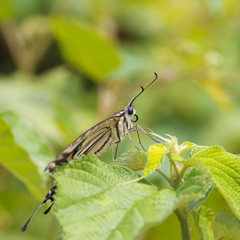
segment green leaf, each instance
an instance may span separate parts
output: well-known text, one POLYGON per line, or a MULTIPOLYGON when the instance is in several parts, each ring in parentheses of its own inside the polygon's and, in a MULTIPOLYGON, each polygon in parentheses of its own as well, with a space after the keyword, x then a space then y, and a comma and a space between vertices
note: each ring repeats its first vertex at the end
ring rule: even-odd
POLYGON ((140 183, 127 184, 123 185, 121 184, 136 178, 137 174, 127 168, 116 166, 107 165, 99 160, 94 156, 86 156, 81 159, 70 162, 63 167, 60 171, 55 173, 55 178, 58 183, 58 187, 55 198, 55 212, 58 219, 63 228, 63 238, 70 240, 78 239, 97 240, 106 239, 118 240, 122 239, 126 240, 135 239, 139 234, 153 226, 162 223, 183 201, 190 200, 189 196, 182 195, 179 199, 173 190, 161 190, 159 191, 157 187, 140 183))
POLYGON ((194 168, 190 171, 191 172, 185 176, 187 177, 184 177, 184 181, 182 184, 177 190, 178 191, 185 187, 185 186, 189 186, 189 187, 188 191, 193 193, 198 192, 202 194, 201 198, 196 199, 190 202, 189 205, 189 211, 191 211, 207 199, 213 188, 212 180, 211 182, 208 178, 208 174, 204 171, 200 169, 196 168, 194 168))
MULTIPOLYGON (((11 125, 7 123, 4 119, 3 114, 1 114, 0 117, 0 162, 4 164, 8 169, 10 171, 18 178, 25 183, 27 187, 34 195, 40 199, 42 199, 43 194, 42 183, 42 178, 36 166, 31 159, 27 151, 21 146, 15 142, 14 132, 13 134, 11 125)), ((20 133, 24 135, 24 132, 20 133)))
POLYGON ((12 112, 8 111, 2 112, 2 116, 5 122, 11 127, 11 131, 14 136, 14 139, 15 143, 24 148, 28 153, 31 159, 35 164, 38 168, 40 174, 42 174, 43 173, 46 166, 54 156, 49 147, 43 140, 39 135, 38 133, 34 131, 28 122, 23 120, 12 112))
POLYGON ((155 144, 157 145, 152 145, 149 147, 148 154, 148 160, 144 169, 144 171, 142 177, 145 177, 151 174, 151 173, 162 165, 164 158, 168 151, 167 150, 165 146, 161 144, 155 144))
POLYGON ((129 168, 134 171, 136 171, 143 170, 146 164, 147 160, 147 154, 148 153, 137 150, 132 150, 125 153, 123 153, 120 157, 116 159, 112 165, 122 166, 125 167, 129 168))
POLYGON ((184 179, 184 181, 176 191, 177 195, 189 195, 189 196, 193 195, 196 200, 205 196, 205 187, 206 183, 205 179, 206 173, 196 168, 193 168, 186 176, 184 179))
POLYGON ((75 20, 64 17, 55 17, 52 22, 53 32, 58 42, 59 42, 62 53, 65 59, 79 69, 98 81, 105 77, 112 71, 116 69, 120 64, 120 56, 116 48, 112 42, 102 35, 93 27, 85 22, 79 20, 75 20))
POLYGON ((240 182, 240 159, 235 155, 229 153, 224 150, 220 147, 216 146, 213 146, 200 151, 193 155, 186 163, 189 166, 197 166, 203 168, 208 172, 211 177, 213 183, 226 200, 236 215, 240 218, 240 200, 239 196, 240 182))
POLYGON ((196 222, 198 226, 199 231, 201 236, 201 240, 214 240, 213 226, 214 222, 215 215, 211 210, 211 209, 200 206, 194 213, 194 214, 196 217, 196 222))
POLYGON ((230 212, 223 210, 221 210, 216 217, 214 225, 214 236, 216 240, 220 239, 227 240, 227 239, 234 240, 240 240, 240 221, 233 216, 230 212))
POLYGON ((202 203, 207 199, 211 192, 213 188, 212 182, 208 181, 205 181, 204 188, 203 186, 204 190, 203 189, 204 193, 204 196, 202 198, 191 201, 189 205, 189 211, 191 211, 196 208, 196 207, 202 203))

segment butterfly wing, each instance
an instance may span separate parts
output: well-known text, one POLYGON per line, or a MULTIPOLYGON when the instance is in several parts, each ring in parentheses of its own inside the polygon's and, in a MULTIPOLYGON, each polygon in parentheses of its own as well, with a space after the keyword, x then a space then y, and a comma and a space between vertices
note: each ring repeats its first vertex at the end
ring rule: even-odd
POLYGON ((65 150, 58 155, 45 169, 51 172, 58 166, 65 162, 71 161, 74 157, 80 157, 87 154, 91 153, 95 154, 99 157, 103 155, 116 140, 115 134, 112 134, 114 129, 117 124, 119 120, 119 116, 113 116, 97 124, 88 130, 80 136, 68 146, 67 146, 65 150))

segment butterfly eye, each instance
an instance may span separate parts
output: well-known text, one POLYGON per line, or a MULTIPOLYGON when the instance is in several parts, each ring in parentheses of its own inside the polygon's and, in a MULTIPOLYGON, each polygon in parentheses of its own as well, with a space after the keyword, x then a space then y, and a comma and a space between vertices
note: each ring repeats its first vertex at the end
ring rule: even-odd
POLYGON ((138 121, 138 115, 136 114, 132 115, 135 117, 135 120, 130 120, 134 123, 138 121))
POLYGON ((134 111, 133 107, 128 107, 128 111, 127 109, 128 113, 128 115, 132 115, 134 111))

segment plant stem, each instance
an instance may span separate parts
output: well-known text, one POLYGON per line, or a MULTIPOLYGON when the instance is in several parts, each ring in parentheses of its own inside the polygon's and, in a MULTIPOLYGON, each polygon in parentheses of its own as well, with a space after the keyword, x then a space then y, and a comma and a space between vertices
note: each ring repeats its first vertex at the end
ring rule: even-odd
POLYGON ((156 169, 157 172, 168 182, 171 187, 173 187, 171 179, 166 175, 168 174, 166 174, 160 169, 156 169))
POLYGON ((178 177, 175 183, 175 186, 178 187, 179 187, 179 186, 181 183, 183 179, 183 177, 185 173, 185 171, 186 171, 188 167, 186 166, 184 166, 180 172, 178 177))
POLYGON ((188 211, 186 207, 187 206, 180 206, 179 208, 175 210, 175 214, 176 214, 180 223, 181 229, 182 240, 191 240, 191 236, 189 223, 188 218, 188 211))

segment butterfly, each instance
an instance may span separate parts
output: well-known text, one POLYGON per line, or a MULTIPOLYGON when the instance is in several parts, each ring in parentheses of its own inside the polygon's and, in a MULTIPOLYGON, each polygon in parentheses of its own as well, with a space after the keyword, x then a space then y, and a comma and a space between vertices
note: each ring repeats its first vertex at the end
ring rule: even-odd
MULTIPOLYGON (((94 154, 99 157, 100 157, 112 146, 121 142, 127 134, 128 136, 133 129, 133 123, 138 122, 138 115, 136 114, 136 110, 132 105, 135 100, 154 82, 157 80, 158 76, 155 72, 155 78, 144 89, 141 85, 141 90, 139 94, 132 98, 125 108, 113 114, 108 118, 98 123, 89 129, 81 135, 74 141, 69 145, 51 162, 46 166, 45 170, 53 174, 57 167, 72 160, 77 157, 81 157, 88 154, 94 154)), ((57 187, 55 182, 54 185, 49 191, 46 195, 43 201, 31 216, 21 230, 24 232, 27 228, 28 224, 39 209, 39 208, 45 204, 49 201, 51 202, 50 206, 45 210, 44 214, 47 214, 50 210, 54 203, 54 199, 53 196, 57 187)))

